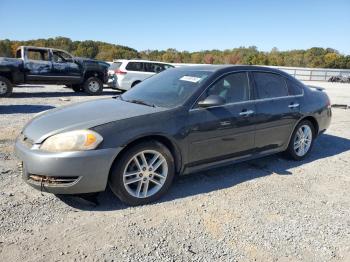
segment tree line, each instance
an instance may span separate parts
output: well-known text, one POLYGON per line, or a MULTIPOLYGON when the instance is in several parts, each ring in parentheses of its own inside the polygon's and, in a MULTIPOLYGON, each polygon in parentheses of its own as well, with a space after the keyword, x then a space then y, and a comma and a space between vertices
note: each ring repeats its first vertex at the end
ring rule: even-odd
POLYGON ((222 50, 206 50, 194 52, 180 51, 170 48, 166 50, 150 50, 138 51, 132 48, 125 46, 112 44, 99 41, 85 40, 87 41, 74 41, 65 37, 58 37, 54 38, 42 39, 23 41, 0 40, 0 56, 13 57, 17 48, 22 45, 58 48, 68 51, 76 56, 92 58, 107 61, 111 61, 114 59, 130 59, 135 58, 175 63, 235 64, 258 65, 287 66, 298 67, 350 69, 350 55, 343 55, 336 50, 331 48, 314 47, 306 50, 301 50, 279 51, 276 47, 268 52, 259 51, 256 46, 244 47, 222 50))

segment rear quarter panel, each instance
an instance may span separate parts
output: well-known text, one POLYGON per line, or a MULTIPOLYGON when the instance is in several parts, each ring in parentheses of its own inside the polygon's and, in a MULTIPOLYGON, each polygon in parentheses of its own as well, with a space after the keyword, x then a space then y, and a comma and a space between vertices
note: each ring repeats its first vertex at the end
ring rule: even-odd
POLYGON ((328 95, 323 91, 318 90, 313 88, 305 87, 305 89, 301 111, 302 110, 304 116, 311 116, 315 118, 319 126, 318 133, 325 131, 329 127, 331 120, 332 114, 330 105, 330 101, 328 95))

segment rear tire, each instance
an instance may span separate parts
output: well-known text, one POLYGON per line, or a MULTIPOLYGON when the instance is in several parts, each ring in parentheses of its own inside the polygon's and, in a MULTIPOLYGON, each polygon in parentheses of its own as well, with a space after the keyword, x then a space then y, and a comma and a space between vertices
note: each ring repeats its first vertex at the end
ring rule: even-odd
POLYGON ((167 147, 156 141, 146 141, 131 147, 116 161, 111 170, 109 180, 109 185, 113 193, 123 202, 133 206, 146 204, 154 201, 160 198, 165 193, 166 193, 171 185, 175 175, 175 166, 173 156, 167 147))
POLYGON ((309 155, 313 146, 315 135, 315 128, 313 124, 309 121, 307 120, 302 120, 296 127, 292 135, 287 149, 285 152, 288 158, 299 161, 303 159, 309 155))
POLYGON ((83 87, 85 92, 89 95, 101 95, 103 90, 103 84, 101 80, 99 78, 95 77, 90 77, 84 82, 84 86, 83 87))
POLYGON ((0 76, 0 97, 8 97, 12 94, 13 88, 12 84, 7 78, 3 77, 0 76))

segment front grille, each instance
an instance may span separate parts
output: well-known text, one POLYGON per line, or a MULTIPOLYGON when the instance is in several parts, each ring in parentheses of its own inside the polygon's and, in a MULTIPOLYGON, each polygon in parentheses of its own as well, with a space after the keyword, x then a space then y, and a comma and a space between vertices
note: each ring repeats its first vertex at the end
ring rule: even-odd
POLYGON ((45 176, 39 175, 29 174, 28 179, 38 183, 53 184, 69 184, 73 183, 77 181, 79 177, 77 176, 66 177, 54 176, 45 176))

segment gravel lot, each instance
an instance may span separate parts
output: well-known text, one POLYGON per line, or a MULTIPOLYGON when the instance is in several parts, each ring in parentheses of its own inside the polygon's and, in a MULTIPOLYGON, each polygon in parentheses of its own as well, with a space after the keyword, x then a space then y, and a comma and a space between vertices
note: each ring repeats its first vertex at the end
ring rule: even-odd
MULTIPOLYGON (((98 206, 81 198, 67 196, 59 198, 53 195, 36 191, 22 182, 13 150, 13 142, 23 126, 34 114, 47 109, 85 100, 95 99, 59 86, 35 86, 15 89, 12 98, 0 99, 0 261, 101 261, 245 261, 350 261, 350 110, 333 108, 333 121, 329 130, 316 141, 311 156, 302 162, 288 161, 279 155, 178 178, 170 192, 159 203, 138 207, 126 207, 108 191, 98 195, 98 206)), ((340 93, 334 84, 323 83, 333 102, 350 104, 350 84, 340 84, 344 94, 340 93)), ((102 97, 112 96, 118 93, 107 89, 102 97)))

